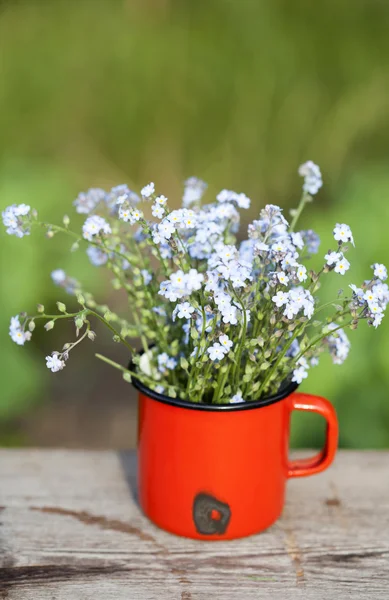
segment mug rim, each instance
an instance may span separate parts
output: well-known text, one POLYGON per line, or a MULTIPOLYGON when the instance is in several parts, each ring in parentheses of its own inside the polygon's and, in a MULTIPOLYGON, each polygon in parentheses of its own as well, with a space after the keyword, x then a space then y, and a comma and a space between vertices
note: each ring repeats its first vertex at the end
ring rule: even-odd
MULTIPOLYGON (((281 387, 275 394, 258 400, 239 403, 219 404, 209 404, 192 402, 185 400, 170 397, 165 394, 157 392, 149 388, 133 375, 132 377, 132 383, 135 388, 143 394, 152 399, 171 406, 192 410, 196 410, 212 412, 230 412, 255 409, 265 407, 278 402, 284 399, 297 390, 299 384, 291 381, 281 387)), ((133 361, 131 360, 129 366, 130 370, 133 366, 133 361)), ((138 353, 143 355, 143 352, 138 353)))

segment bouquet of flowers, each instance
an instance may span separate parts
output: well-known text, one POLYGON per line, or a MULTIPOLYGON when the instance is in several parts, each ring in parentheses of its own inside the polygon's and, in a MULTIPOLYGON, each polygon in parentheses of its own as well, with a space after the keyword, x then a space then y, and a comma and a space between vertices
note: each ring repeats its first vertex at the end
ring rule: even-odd
POLYGON ((251 201, 245 194, 223 189, 211 204, 201 204, 207 185, 193 176, 185 182, 182 209, 170 210, 165 195, 156 193, 154 183, 145 185, 139 195, 123 184, 109 190, 92 189, 80 194, 74 202, 76 212, 87 216, 80 233, 70 230, 70 218, 66 215, 61 226, 41 222, 35 210, 24 204, 10 206, 1 214, 8 234, 23 237, 35 226, 43 228, 49 238, 61 232, 73 238, 72 252, 84 245, 91 264, 111 270, 113 289, 125 291, 128 297, 128 313, 124 318, 97 302, 78 282, 59 269, 52 273, 53 282, 76 298, 80 310, 69 313, 64 302, 57 302, 58 314, 46 314, 44 306, 38 305, 36 314, 21 313, 11 319, 10 334, 13 341, 22 346, 30 339, 37 323, 44 322, 48 332, 62 319, 72 319, 75 326, 75 339, 45 358, 48 368, 55 373, 64 368, 73 349, 84 340, 95 340, 92 322, 97 319, 104 323, 113 335, 113 340, 126 346, 132 358, 131 367, 127 368, 101 355, 97 356, 122 372, 127 382, 135 378, 156 392, 198 403, 224 404, 254 401, 273 394, 286 382, 302 383, 323 352, 329 352, 335 364, 342 364, 349 352, 350 344, 344 329, 356 329, 361 319, 376 328, 381 323, 389 297, 386 266, 375 262, 372 276, 359 287, 350 284, 350 293, 341 294, 332 302, 320 303, 317 293, 326 275, 342 277, 351 266, 345 256, 354 241, 350 226, 336 223, 333 231, 334 245, 325 255, 322 268, 317 272, 305 266, 312 254, 319 252, 320 239, 313 230, 296 230, 300 214, 323 184, 319 167, 309 160, 298 169, 304 180, 301 199, 289 223, 278 206, 267 204, 249 226, 247 239, 237 242, 240 209, 248 209, 251 201), (131 338, 140 338, 142 352, 135 351, 131 338))

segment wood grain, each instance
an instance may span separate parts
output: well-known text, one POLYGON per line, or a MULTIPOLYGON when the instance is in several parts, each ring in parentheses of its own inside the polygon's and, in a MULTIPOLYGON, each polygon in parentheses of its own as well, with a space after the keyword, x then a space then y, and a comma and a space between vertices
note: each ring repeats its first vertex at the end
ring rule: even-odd
POLYGON ((334 465, 325 473, 309 478, 289 481, 286 506, 282 518, 271 528, 258 536, 230 542, 198 542, 172 536, 156 528, 142 515, 136 501, 135 469, 136 458, 134 453, 33 450, 0 450, 0 599, 9 600, 193 600, 323 599, 337 594, 340 598, 389 599, 389 452, 339 452, 334 465))

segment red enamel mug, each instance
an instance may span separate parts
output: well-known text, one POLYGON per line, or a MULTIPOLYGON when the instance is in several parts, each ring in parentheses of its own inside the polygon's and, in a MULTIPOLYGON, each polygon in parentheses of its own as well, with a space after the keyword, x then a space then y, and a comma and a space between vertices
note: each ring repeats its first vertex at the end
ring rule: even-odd
POLYGON ((338 438, 338 424, 335 410, 329 401, 317 396, 296 392, 297 386, 293 383, 276 395, 259 401, 238 404, 218 405, 204 405, 170 398, 149 389, 137 380, 133 380, 139 392, 138 469, 139 501, 144 514, 159 527, 174 534, 195 539, 210 540, 233 539, 259 533, 276 521, 283 509, 287 478, 313 475, 327 468, 334 459, 338 438), (292 461, 288 459, 290 420, 292 410, 316 412, 323 416, 327 422, 325 446, 321 452, 311 458, 292 461))

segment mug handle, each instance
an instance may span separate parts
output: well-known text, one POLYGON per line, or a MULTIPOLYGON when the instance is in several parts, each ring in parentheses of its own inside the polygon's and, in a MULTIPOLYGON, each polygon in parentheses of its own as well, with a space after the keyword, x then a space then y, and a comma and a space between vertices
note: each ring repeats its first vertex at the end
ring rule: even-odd
POLYGON ((313 457, 288 461, 287 478, 296 477, 308 476, 322 471, 329 467, 335 457, 338 441, 338 422, 335 409, 329 401, 321 397, 303 393, 295 392, 290 397, 289 401, 290 411, 295 410, 314 412, 323 416, 327 422, 325 447, 313 457))

